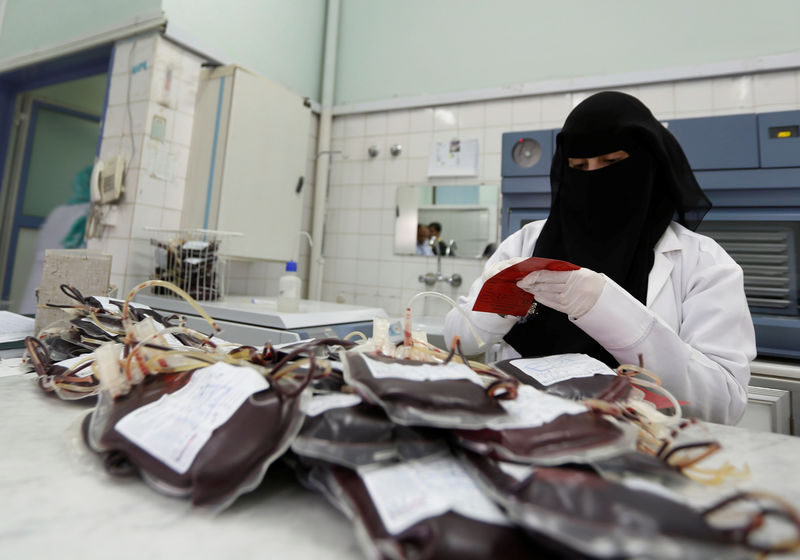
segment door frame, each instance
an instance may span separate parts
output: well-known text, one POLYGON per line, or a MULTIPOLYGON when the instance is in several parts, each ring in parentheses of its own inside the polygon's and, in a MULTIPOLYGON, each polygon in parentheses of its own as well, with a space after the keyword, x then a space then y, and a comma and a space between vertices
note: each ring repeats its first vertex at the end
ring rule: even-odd
MULTIPOLYGON (((15 186, 21 183, 14 182, 13 171, 15 158, 20 157, 19 150, 25 148, 19 143, 25 139, 19 136, 25 133, 28 127, 24 119, 20 119, 19 93, 34 89, 103 73, 108 75, 96 151, 96 157, 100 150, 114 59, 114 42, 108 43, 62 57, 50 59, 0 74, 0 179, 0 215, 4 220, 15 216, 18 199, 15 186)), ((10 240, 0 237, 0 263, 8 263, 8 254, 11 249, 10 240)), ((0 293, 6 294, 10 288, 10 281, 6 283, 6 277, 10 278, 10 271, 6 270, 0 277, 0 293)))

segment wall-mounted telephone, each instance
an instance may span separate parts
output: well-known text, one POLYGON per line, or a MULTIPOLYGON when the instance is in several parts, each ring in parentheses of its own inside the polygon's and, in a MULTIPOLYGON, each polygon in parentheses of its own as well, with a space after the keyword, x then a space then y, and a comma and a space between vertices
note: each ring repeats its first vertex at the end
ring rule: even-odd
POLYGON ((103 161, 97 161, 92 169, 90 188, 92 202, 101 205, 116 202, 120 198, 124 191, 123 178, 125 167, 124 157, 117 156, 111 159, 103 161))

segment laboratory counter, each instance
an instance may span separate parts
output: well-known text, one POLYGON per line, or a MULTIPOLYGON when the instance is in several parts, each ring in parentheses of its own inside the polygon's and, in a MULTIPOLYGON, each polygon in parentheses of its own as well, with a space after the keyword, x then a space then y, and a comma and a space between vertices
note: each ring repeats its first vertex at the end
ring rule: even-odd
MULTIPOLYGON (((278 462, 271 467, 259 488, 237 499, 231 507, 216 515, 193 507, 185 500, 167 497, 146 486, 138 477, 114 478, 107 474, 98 458, 86 449, 80 435, 80 422, 91 409, 89 403, 63 401, 46 394, 37 386, 35 373, 25 373, 10 360, 0 363, 0 445, 0 559, 34 558, 85 559, 102 558, 240 558, 362 558, 351 523, 317 494, 300 486, 289 469, 278 462)), ((701 424, 723 447, 703 464, 716 467, 727 462, 739 469, 749 466, 750 476, 742 478, 731 477, 724 485, 702 488, 702 496, 687 496, 692 503, 734 493, 735 489, 756 489, 778 494, 800 510, 800 438, 719 425, 701 424)))

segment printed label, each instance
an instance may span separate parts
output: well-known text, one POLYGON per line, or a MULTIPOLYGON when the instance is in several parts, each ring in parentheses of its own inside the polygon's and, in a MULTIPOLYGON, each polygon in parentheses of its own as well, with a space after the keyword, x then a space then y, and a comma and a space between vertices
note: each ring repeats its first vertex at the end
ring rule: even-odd
POLYGON ((482 386, 484 386, 478 374, 466 365, 460 363, 411 365, 398 362, 383 362, 362 356, 373 377, 378 379, 389 378, 397 378, 415 381, 428 381, 465 379, 482 386))
POLYGON ((602 362, 585 354, 571 353, 535 358, 514 359, 509 363, 544 386, 548 386, 561 381, 574 378, 590 377, 596 374, 611 375, 617 375, 614 371, 602 362))
POLYGON ((119 433, 179 474, 186 472, 201 449, 210 438, 214 430, 226 422, 250 395, 269 387, 267 380, 253 369, 220 362, 211 366, 197 370, 185 386, 171 394, 163 395, 159 400, 142 407, 121 418, 114 427, 119 433))

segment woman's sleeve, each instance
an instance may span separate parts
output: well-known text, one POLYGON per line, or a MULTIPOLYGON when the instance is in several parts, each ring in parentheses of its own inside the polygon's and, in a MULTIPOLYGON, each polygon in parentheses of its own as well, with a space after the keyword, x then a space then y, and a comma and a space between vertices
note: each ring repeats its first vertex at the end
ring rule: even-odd
MULTIPOLYGON (((454 336, 459 336, 464 354, 473 355, 485 351, 490 345, 501 341, 503 337, 520 318, 515 316, 503 316, 493 313, 471 311, 474 303, 483 285, 482 277, 478 277, 471 285, 468 294, 457 299, 457 304, 463 313, 454 308, 445 316, 444 331, 446 343, 450 345, 454 336)), ((530 235, 532 231, 538 235, 539 228, 526 227, 505 239, 492 256, 486 262, 484 270, 496 263, 515 257, 532 254, 535 238, 530 235)))
POLYGON ((691 272, 684 271, 680 325, 678 334, 653 312, 609 279, 596 305, 574 322, 602 345, 621 363, 638 364, 641 356, 643 366, 660 377, 663 385, 678 399, 690 403, 684 407, 687 415, 715 422, 732 424, 738 421, 744 411, 747 400, 746 388, 750 378, 750 362, 756 354, 754 329, 744 293, 742 269, 718 246, 712 250, 701 250, 691 272))

